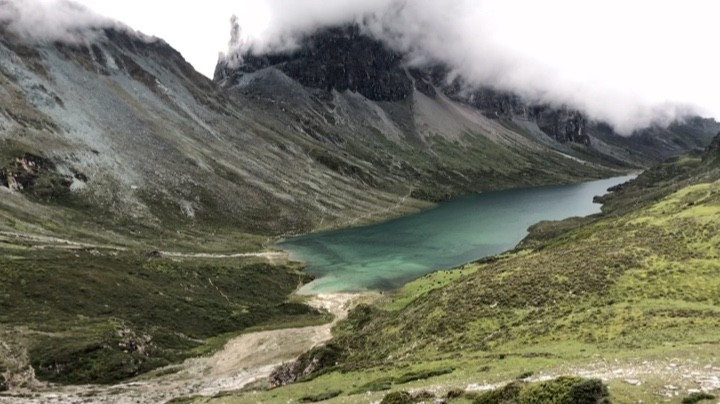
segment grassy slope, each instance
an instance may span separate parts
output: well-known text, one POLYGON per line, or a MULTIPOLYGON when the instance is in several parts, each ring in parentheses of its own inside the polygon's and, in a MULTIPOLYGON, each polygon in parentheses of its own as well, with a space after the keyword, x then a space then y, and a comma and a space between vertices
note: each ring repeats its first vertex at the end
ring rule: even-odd
MULTIPOLYGON (((254 326, 270 326, 277 323, 315 324, 329 321, 326 316, 303 304, 288 301, 287 296, 310 277, 291 266, 273 266, 258 259, 230 259, 222 260, 147 258, 140 252, 121 252, 98 249, 69 250, 43 249, 0 242, 0 338, 15 349, 27 348, 30 362, 39 378, 63 383, 114 382, 193 355, 203 354, 223 345, 222 335, 234 334, 254 326)), ((24 370, 11 368, 22 364, 6 363, 15 373, 24 370)), ((1 362, 10 362, 13 355, 0 357, 1 362)))
MULTIPOLYGON (((717 364, 715 354, 720 332, 720 277, 720 167, 717 148, 706 154, 676 159, 646 173, 607 201, 605 216, 536 226, 533 236, 518 249, 482 263, 474 263, 455 270, 433 274, 406 285, 394 295, 374 305, 360 307, 336 328, 334 343, 343 348, 346 355, 335 371, 307 382, 263 392, 221 398, 220 402, 273 402, 336 390, 344 391, 335 401, 352 402, 382 398, 384 392, 368 393, 367 397, 348 394, 367 385, 372 389, 420 387, 430 384, 443 390, 472 383, 513 379, 523 371, 574 371, 578 368, 616 361, 617 366, 642 366, 676 357, 698 364, 717 364), (406 385, 395 382, 404 373, 453 368, 454 372, 406 385)), ((616 380, 609 384, 616 402, 629 402, 655 394, 669 381, 660 374, 635 388, 616 380)))

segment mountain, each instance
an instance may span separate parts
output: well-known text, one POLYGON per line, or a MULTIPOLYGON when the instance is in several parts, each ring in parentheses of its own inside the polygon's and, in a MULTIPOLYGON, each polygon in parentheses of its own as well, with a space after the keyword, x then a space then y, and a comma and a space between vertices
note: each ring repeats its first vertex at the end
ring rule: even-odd
MULTIPOLYGON (((590 120, 579 111, 566 106, 555 107, 545 104, 532 104, 516 94, 487 88, 476 88, 452 72, 448 66, 438 64, 423 68, 410 67, 406 64, 404 55, 395 52, 367 34, 357 24, 321 30, 305 37, 297 49, 257 55, 251 52, 218 64, 214 79, 226 87, 248 88, 248 92, 255 90, 250 82, 261 81, 253 73, 270 69, 278 70, 307 88, 329 92, 355 92, 372 101, 397 103, 403 101, 409 103, 417 122, 421 122, 428 104, 441 104, 449 102, 469 107, 481 113, 483 117, 510 125, 518 125, 512 130, 524 134, 542 134, 561 143, 577 143, 592 147, 579 150, 580 155, 589 158, 586 154, 599 154, 609 161, 618 161, 628 164, 659 161, 688 149, 705 146, 720 127, 711 119, 694 118, 682 123, 676 123, 667 128, 654 127, 638 131, 629 137, 616 134, 607 124, 590 120), (628 155, 627 148, 641 155, 628 155)), ((419 125, 401 128, 411 132, 413 137, 427 138, 429 129, 419 125)), ((270 80, 264 80, 267 87, 270 80)))
POLYGON ((1 43, 2 61, 2 166, 5 188, 17 191, 3 203, 6 210, 33 203, 38 209, 25 209, 33 224, 56 220, 49 215, 34 215, 50 204, 130 223, 149 233, 187 227, 213 229, 220 225, 254 234, 278 235, 380 219, 458 194, 518 186, 568 182, 601 177, 642 167, 662 157, 702 144, 716 123, 698 120, 657 130, 651 137, 623 138, 608 130, 585 130, 586 120, 577 112, 535 106, 525 115, 504 111, 509 95, 482 91, 466 100, 450 87, 438 88, 440 80, 416 79, 403 64, 403 58, 352 26, 319 31, 293 53, 248 57, 237 69, 220 62, 214 83, 194 71, 181 55, 161 40, 146 39, 119 29, 105 29, 101 38, 84 46, 59 43, 29 44, 4 29, 1 43))
POLYGON ((280 254, 266 252, 281 235, 375 221, 432 206, 432 202, 466 193, 521 186, 576 182, 641 169, 666 156, 704 144, 719 124, 701 118, 624 137, 566 107, 529 105, 514 95, 481 88, 474 96, 448 84, 441 67, 418 71, 405 67, 403 57, 353 27, 330 28, 308 36, 298 49, 284 53, 248 56, 238 66, 221 60, 214 81, 199 74, 167 43, 117 28, 106 28, 85 43, 37 42, 18 37, 0 21, 0 341, 0 386, 32 389, 42 385, 37 379, 62 383, 111 383, 218 349, 230 334, 252 329, 327 322, 327 315, 287 296, 311 278, 280 254))

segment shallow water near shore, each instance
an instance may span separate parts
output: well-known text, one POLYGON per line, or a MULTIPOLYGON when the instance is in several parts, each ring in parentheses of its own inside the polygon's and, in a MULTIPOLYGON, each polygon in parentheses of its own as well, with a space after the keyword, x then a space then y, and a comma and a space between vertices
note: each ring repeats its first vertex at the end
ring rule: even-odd
POLYGON ((575 216, 584 216, 600 212, 600 205, 592 202, 594 196, 605 194, 608 188, 627 181, 635 176, 624 176, 578 184, 517 189, 470 195, 443 202, 428 210, 374 225, 309 234, 284 240, 277 246, 289 252, 292 259, 305 262, 307 272, 318 278, 301 289, 300 293, 309 294, 373 290, 390 290, 432 271, 449 268, 511 249, 527 234, 527 227, 542 220, 558 220, 575 216))

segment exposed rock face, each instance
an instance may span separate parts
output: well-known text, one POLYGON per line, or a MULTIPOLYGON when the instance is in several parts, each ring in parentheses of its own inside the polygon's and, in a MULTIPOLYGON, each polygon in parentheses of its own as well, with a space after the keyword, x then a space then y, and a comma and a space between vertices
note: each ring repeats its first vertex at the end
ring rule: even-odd
POLYGON ((367 98, 374 101, 400 101, 412 96, 413 86, 402 65, 402 56, 389 50, 381 43, 362 34, 358 26, 346 26, 324 30, 307 38, 298 50, 288 53, 271 54, 259 56, 248 54, 243 57, 243 64, 237 69, 230 68, 226 65, 219 64, 215 74, 215 81, 226 80, 235 81, 245 73, 253 72, 270 66, 274 66, 306 87, 342 91, 348 90, 360 93, 367 98))
POLYGON ((488 88, 471 89, 460 77, 448 83, 449 69, 442 65, 419 69, 403 66, 403 56, 389 49, 379 41, 363 34, 357 25, 349 25, 322 30, 305 38, 299 49, 283 53, 272 53, 258 56, 250 53, 243 55, 241 65, 234 68, 222 62, 216 67, 215 80, 229 86, 236 85, 245 74, 271 67, 277 68, 304 86, 323 90, 354 91, 373 101, 400 101, 411 97, 414 89, 434 99, 439 91, 454 100, 473 106, 492 119, 519 119, 535 121, 543 132, 559 142, 573 142, 590 145, 590 137, 585 133, 586 119, 580 112, 565 107, 553 108, 547 105, 535 105, 528 103, 517 95, 488 88))
POLYGON ((534 121, 542 131, 552 138, 559 142, 572 142, 590 145, 590 138, 586 133, 586 117, 579 111, 570 109, 566 107, 554 108, 548 105, 535 105, 528 103, 515 94, 483 88, 472 92, 468 95, 453 94, 454 98, 469 103, 482 111, 487 116, 491 118, 512 120, 517 119, 534 121))
POLYGON ((544 133, 559 142, 572 142, 590 145, 591 141, 586 132, 586 126, 587 118, 579 111, 564 107, 555 108, 547 105, 529 103, 521 97, 510 92, 496 90, 489 88, 475 88, 464 82, 461 76, 449 81, 448 79, 450 72, 445 66, 437 66, 421 70, 417 69, 410 70, 415 80, 415 88, 427 96, 435 97, 437 88, 445 95, 457 101, 470 105, 479 110, 487 117, 493 119, 511 120, 516 119, 535 122, 544 133))
POLYGON ((120 349, 125 353, 137 353, 141 355, 148 356, 149 354, 149 350, 152 349, 152 336, 147 334, 137 335, 135 331, 127 327, 123 327, 116 330, 117 337, 119 338, 118 347, 120 349))
MULTIPOLYGON (((26 153, 21 157, 14 158, 14 162, 0 169, 0 186, 6 187, 15 192, 26 191, 44 199, 51 199, 56 198, 68 192, 73 182, 73 176, 60 174, 57 170, 55 164, 49 160, 31 153, 26 153)), ((77 172, 77 178, 88 179, 82 174, 77 172)))
POLYGON ((299 357, 296 361, 285 363, 274 369, 270 376, 270 382, 274 387, 278 387, 296 382, 308 376, 328 369, 335 366, 342 356, 342 352, 340 348, 334 345, 323 345, 312 349, 299 357))
POLYGON ((581 143, 586 145, 590 145, 590 138, 586 132, 586 119, 584 115, 578 111, 565 108, 554 109, 546 107, 536 107, 532 109, 531 119, 535 119, 539 127, 546 133, 559 142, 570 142, 581 143))

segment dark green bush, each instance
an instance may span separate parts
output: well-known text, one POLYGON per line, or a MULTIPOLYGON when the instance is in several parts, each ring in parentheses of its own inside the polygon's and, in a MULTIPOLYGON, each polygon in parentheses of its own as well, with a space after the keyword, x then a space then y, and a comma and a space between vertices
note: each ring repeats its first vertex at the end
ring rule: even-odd
POLYGON ((397 392, 392 392, 386 395, 383 399, 380 404, 413 404, 413 399, 410 393, 403 391, 395 391, 397 392))
POLYGON ((451 389, 446 393, 445 397, 448 399, 453 399, 462 397, 465 395, 465 391, 461 389, 451 389))
POLYGON ((399 384, 403 384, 408 383, 414 381, 427 379, 433 377, 442 375, 452 373, 454 369, 450 368, 438 368, 440 369, 435 369, 413 372, 406 373, 402 375, 395 379, 395 383, 399 384))
POLYGON ((713 400, 716 398, 715 396, 705 392, 695 392, 686 397, 682 400, 682 404, 695 404, 705 400, 713 400))
POLYGON ((435 394, 431 392, 426 390, 422 390, 422 391, 417 392, 412 395, 412 398, 414 402, 425 402, 429 400, 431 400, 435 398, 435 394))
POLYGON ((475 404, 517 404, 519 399, 523 384, 520 382, 512 382, 501 388, 483 393, 476 397, 473 402, 475 404))
POLYGON ((601 380, 595 379, 586 379, 572 385, 566 399, 562 404, 605 404, 610 403, 609 394, 607 386, 603 384, 601 380))
POLYGON ((300 398, 299 402, 318 402, 328 400, 336 397, 342 394, 342 390, 333 390, 315 395, 308 395, 300 398))
POLYGON ((517 376, 517 380, 523 380, 529 378, 533 375, 533 372, 531 371, 527 371, 529 372, 524 372, 517 376))
POLYGON ((515 381, 501 388, 475 396, 473 402, 477 404, 491 404, 495 403, 504 404, 606 404, 610 402, 607 387, 598 379, 584 379, 577 377, 560 377, 553 380, 530 384, 519 381, 515 381))
POLYGON ((562 404, 564 404, 572 386, 583 381, 583 379, 575 377, 560 377, 553 380, 535 383, 528 385, 524 388, 520 396, 520 402, 525 403, 562 404))

